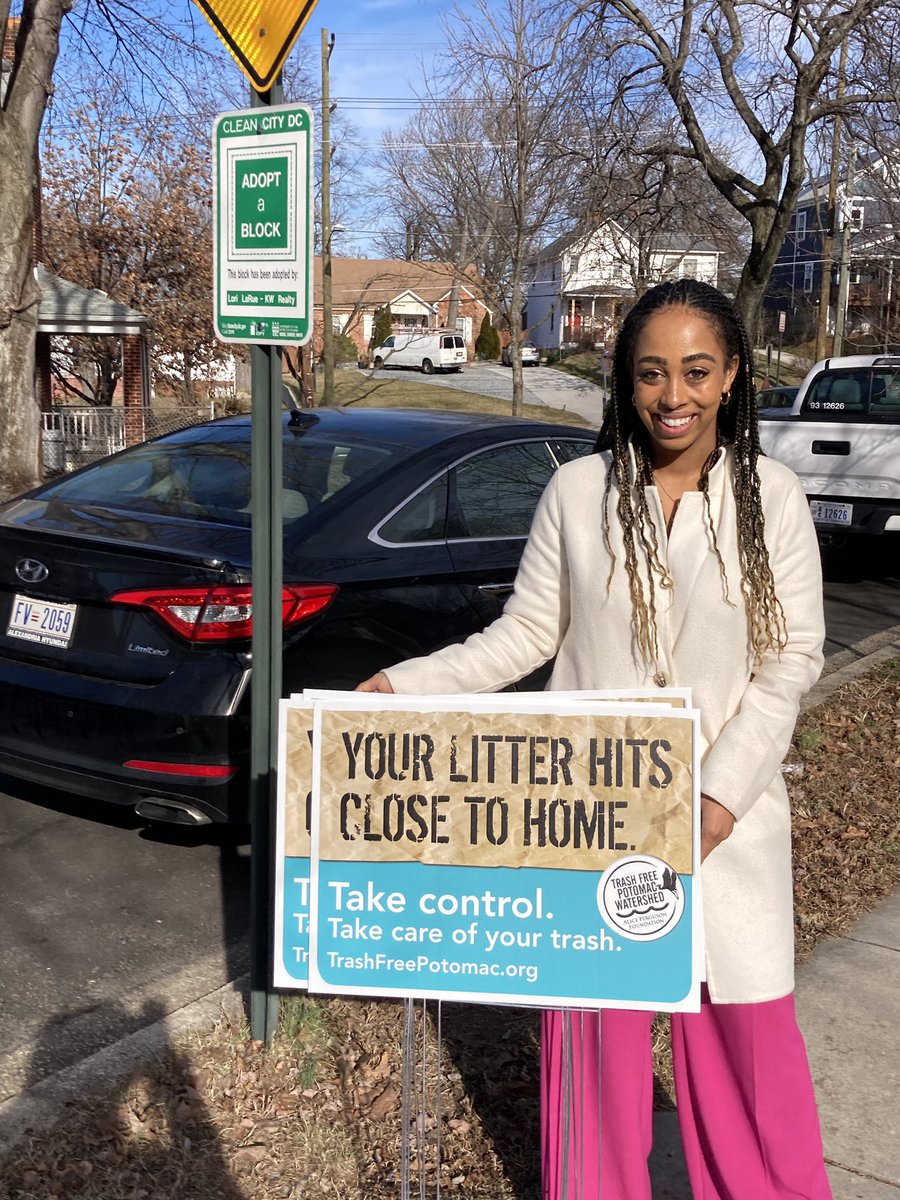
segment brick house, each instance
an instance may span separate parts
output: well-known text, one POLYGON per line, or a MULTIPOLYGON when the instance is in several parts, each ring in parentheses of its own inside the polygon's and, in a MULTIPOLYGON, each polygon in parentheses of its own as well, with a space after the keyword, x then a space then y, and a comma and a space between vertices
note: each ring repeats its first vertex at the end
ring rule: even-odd
MULTIPOLYGON (((362 359, 367 355, 377 310, 390 305, 394 331, 399 332, 413 328, 446 328, 454 274, 452 265, 434 262, 336 257, 332 257, 332 300, 334 331, 348 335, 356 345, 362 359)), ((470 278, 460 286, 457 325, 466 342, 470 358, 474 356, 474 345, 485 313, 489 311, 476 280, 470 278)), ((322 347, 322 260, 317 256, 314 263, 314 354, 319 357, 322 347)))

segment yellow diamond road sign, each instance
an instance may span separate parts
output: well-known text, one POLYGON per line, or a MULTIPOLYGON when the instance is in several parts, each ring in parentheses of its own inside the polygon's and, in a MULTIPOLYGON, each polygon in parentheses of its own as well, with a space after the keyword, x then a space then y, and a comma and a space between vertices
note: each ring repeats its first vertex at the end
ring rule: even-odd
POLYGON ((268 91, 315 6, 317 0, 194 0, 230 51, 256 91, 268 91))

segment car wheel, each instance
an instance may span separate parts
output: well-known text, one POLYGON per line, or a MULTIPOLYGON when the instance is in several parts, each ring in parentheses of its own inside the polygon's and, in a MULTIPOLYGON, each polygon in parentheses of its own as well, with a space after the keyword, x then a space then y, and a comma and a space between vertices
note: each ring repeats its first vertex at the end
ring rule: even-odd
POLYGON ((435 369, 433 362, 429 359, 424 359, 422 363, 422 373, 429 375, 433 374, 435 369))
POLYGON ((384 365, 384 360, 381 356, 376 356, 374 360, 374 369, 382 369, 384 365))

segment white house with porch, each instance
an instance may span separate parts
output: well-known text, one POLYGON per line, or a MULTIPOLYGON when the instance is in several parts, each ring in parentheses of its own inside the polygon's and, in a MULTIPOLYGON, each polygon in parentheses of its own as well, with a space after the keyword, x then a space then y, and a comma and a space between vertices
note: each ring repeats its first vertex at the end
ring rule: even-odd
POLYGON ((720 252, 711 243, 681 233, 660 234, 643 242, 612 219, 588 234, 566 235, 547 246, 531 265, 533 274, 527 297, 524 323, 529 341, 546 350, 587 342, 603 346, 612 342, 624 312, 640 291, 661 280, 690 277, 717 284, 720 252))

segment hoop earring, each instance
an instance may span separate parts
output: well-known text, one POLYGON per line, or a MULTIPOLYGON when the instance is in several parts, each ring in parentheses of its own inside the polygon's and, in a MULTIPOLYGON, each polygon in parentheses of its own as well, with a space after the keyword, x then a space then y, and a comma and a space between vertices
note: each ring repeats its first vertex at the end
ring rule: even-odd
POLYGON ((726 410, 729 408, 731 401, 731 395, 730 391, 722 391, 720 403, 722 408, 726 410))

